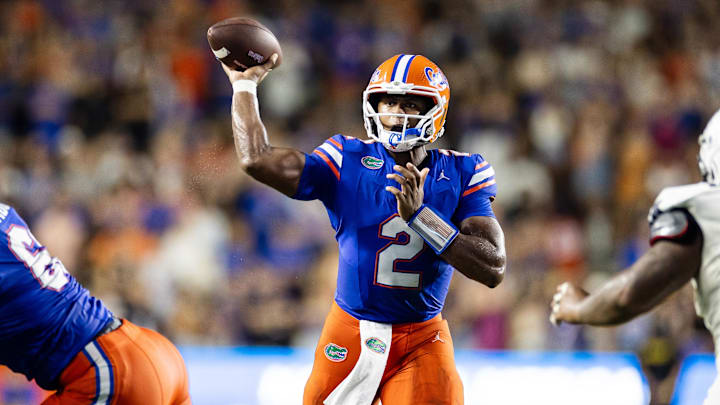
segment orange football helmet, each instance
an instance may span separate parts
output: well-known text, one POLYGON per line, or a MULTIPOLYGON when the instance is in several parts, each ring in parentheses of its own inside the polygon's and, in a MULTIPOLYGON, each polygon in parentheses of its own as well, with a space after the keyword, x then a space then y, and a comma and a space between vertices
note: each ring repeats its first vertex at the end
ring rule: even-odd
POLYGON ((422 55, 410 55, 400 54, 392 57, 383 62, 374 72, 366 89, 363 93, 363 114, 366 130, 369 137, 381 143, 389 150, 399 152, 407 151, 417 146, 433 142, 443 134, 450 96, 449 84, 446 77, 437 65, 422 55), (423 115, 387 113, 377 113, 377 102, 372 102, 374 94, 384 94, 397 95, 414 95, 427 97, 433 100, 434 106, 423 115), (385 129, 379 119, 383 116, 398 116, 404 119, 404 124, 401 132, 385 129), (413 118, 420 120, 413 128, 408 128, 408 123, 413 118))

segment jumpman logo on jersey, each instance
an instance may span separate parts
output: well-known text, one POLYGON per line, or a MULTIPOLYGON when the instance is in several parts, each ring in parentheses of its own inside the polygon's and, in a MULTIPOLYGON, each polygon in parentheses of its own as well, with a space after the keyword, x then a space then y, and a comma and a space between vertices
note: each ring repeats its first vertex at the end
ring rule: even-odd
POLYGON ((446 180, 450 180, 450 178, 446 176, 445 177, 444 170, 441 170, 441 172, 439 176, 436 181, 439 181, 444 179, 446 180))
POLYGON ((431 343, 438 341, 445 343, 445 340, 442 339, 440 335, 440 331, 437 331, 436 335, 435 335, 431 341, 431 343))

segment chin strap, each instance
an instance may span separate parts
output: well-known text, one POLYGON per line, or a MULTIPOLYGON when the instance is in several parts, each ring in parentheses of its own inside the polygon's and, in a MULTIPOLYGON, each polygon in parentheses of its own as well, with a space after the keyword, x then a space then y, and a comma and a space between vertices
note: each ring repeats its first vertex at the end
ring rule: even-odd
POLYGON ((408 226, 419 234, 438 255, 442 253, 452 242, 457 236, 459 231, 451 222, 444 219, 428 206, 423 204, 411 218, 408 222, 408 226))

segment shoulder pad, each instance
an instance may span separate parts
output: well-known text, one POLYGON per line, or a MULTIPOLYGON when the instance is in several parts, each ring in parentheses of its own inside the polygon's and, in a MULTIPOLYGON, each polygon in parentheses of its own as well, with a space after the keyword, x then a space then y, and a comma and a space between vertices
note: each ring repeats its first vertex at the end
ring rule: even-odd
POLYGON ((366 150, 369 144, 370 145, 376 144, 374 140, 361 139, 350 136, 340 135, 336 135, 333 137, 342 143, 346 151, 351 152, 356 152, 366 150))
POLYGON ((658 195, 648 215, 648 222, 652 223, 655 217, 666 211, 678 208, 687 208, 691 200, 695 197, 707 191, 710 191, 712 186, 704 182, 699 183, 665 188, 658 195))
POLYGON ((452 150, 444 149, 438 149, 438 152, 444 155, 449 156, 454 156, 469 157, 472 156, 468 153, 464 152, 460 152, 452 150))
POLYGON ((687 202, 698 195, 710 190, 711 186, 707 183, 702 182, 698 183, 666 188, 661 191, 655 201, 655 205, 662 211, 668 210, 677 207, 681 207, 685 206, 687 202))

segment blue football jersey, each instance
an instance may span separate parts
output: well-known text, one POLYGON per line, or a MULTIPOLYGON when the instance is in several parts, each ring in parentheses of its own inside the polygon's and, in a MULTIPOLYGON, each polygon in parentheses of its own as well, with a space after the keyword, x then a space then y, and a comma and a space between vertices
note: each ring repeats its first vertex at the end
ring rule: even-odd
POLYGON ((9 206, 0 203, 0 364, 8 366, 13 371, 24 374, 29 380, 34 379, 40 387, 50 390, 57 389, 57 380, 60 374, 73 358, 112 318, 111 312, 97 299, 91 296, 66 270, 60 261, 49 254, 46 248, 37 241, 22 218, 9 206))
MULTIPOLYGON (((384 188, 389 185, 399 187, 398 183, 385 177, 393 172, 394 160, 381 144, 335 134, 307 157, 295 198, 303 200, 320 199, 326 208, 339 245, 339 260, 337 286, 335 300, 340 307, 358 319, 387 323, 419 322, 432 318, 442 310, 454 269, 436 254, 414 230, 398 215, 396 198, 384 188)), ((424 202, 436 212, 459 227, 461 221, 472 216, 494 216, 491 205, 497 189, 493 168, 479 155, 437 149, 428 151, 427 166, 429 170, 424 187, 424 202)))

